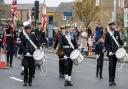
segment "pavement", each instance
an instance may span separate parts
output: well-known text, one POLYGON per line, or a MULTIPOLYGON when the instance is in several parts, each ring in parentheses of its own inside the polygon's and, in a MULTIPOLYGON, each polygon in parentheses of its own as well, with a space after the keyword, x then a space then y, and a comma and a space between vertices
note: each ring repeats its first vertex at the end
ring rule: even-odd
MULTIPOLYGON (((116 81, 117 85, 112 87, 109 87, 108 82, 108 61, 106 61, 104 62, 103 75, 103 79, 99 79, 95 77, 96 65, 96 61, 91 59, 92 58, 85 58, 84 62, 81 64, 77 66, 74 66, 73 68, 72 79, 72 83, 75 85, 72 87, 64 87, 64 79, 60 79, 58 76, 58 59, 56 55, 52 53, 46 53, 47 57, 48 57, 47 62, 48 68, 48 72, 46 76, 42 77, 39 73, 40 72, 36 70, 36 74, 34 79, 33 80, 33 86, 29 87, 29 86, 24 87, 23 84, 23 76, 20 75, 21 69, 21 61, 15 58, 13 63, 13 67, 12 68, 2 69, 0 71, 0 89, 128 89, 128 65, 126 64, 121 72, 117 70, 116 77, 116 81)), ((117 66, 118 69, 120 66, 120 62, 117 66)))

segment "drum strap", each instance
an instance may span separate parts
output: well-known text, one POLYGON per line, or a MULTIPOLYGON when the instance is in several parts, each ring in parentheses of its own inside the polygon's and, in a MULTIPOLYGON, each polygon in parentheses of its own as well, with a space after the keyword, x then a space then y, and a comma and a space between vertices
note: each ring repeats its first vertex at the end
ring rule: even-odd
POLYGON ((74 47, 71 41, 72 40, 68 40, 70 39, 66 36, 65 37, 67 40, 70 46, 74 49, 74 47))
POLYGON ((119 44, 113 34, 109 31, 110 36, 112 37, 118 47, 119 47, 119 44))
POLYGON ((23 28, 23 33, 28 40, 35 49, 37 49, 37 47, 29 37, 27 34, 24 30, 23 28))

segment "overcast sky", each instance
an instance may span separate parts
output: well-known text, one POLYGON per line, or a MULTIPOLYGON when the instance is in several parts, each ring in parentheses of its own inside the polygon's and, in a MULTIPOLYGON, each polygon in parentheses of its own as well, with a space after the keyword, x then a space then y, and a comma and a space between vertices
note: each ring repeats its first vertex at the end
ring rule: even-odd
MULTIPOLYGON (((74 0, 46 0, 47 7, 48 6, 57 6, 62 2, 72 2, 74 0)), ((17 0, 17 1, 19 4, 24 3, 32 3, 36 0, 17 0)), ((13 1, 11 0, 4 0, 5 3, 9 3, 9 4, 13 1)), ((39 0, 37 1, 43 2, 45 0, 39 0)))

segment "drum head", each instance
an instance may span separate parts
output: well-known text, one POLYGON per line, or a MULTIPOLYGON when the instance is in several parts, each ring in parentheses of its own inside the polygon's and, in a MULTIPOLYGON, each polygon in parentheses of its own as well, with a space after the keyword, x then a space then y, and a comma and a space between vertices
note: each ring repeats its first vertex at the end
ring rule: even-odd
POLYGON ((123 58, 125 56, 126 52, 127 51, 123 48, 119 48, 116 52, 116 57, 119 59, 123 58))
POLYGON ((36 60, 41 60, 44 56, 44 51, 42 50, 37 49, 37 51, 36 49, 34 53, 33 54, 33 58, 36 60))
POLYGON ((80 53, 79 50, 75 50, 71 53, 70 57, 71 59, 75 59, 79 57, 80 53))

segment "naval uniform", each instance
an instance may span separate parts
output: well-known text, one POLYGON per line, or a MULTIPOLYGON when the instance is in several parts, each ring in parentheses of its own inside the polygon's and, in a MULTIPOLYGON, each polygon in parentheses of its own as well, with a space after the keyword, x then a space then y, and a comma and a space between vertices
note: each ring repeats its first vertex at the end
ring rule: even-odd
POLYGON ((73 50, 78 48, 77 42, 76 41, 76 37, 75 36, 70 34, 71 33, 67 33, 61 37, 60 45, 61 49, 64 53, 64 59, 65 57, 64 61, 65 69, 64 70, 65 78, 65 82, 64 86, 72 86, 71 81, 71 77, 73 64, 72 60, 69 58, 71 53, 72 53, 73 50), (67 39, 69 39, 74 47, 74 49, 72 48, 67 39))
MULTIPOLYGON (((31 87, 33 74, 35 70, 35 64, 33 56, 32 56, 35 50, 35 49, 24 35, 21 37, 21 46, 20 46, 22 50, 22 55, 23 53, 24 57, 22 61, 22 63, 24 67, 24 83, 26 86, 27 82, 31 87), (27 53, 31 54, 28 56, 27 53)), ((31 35, 28 35, 31 40, 36 44, 37 44, 37 42, 35 38, 35 36, 30 34, 31 35)))
POLYGON ((118 31, 115 31, 111 32, 107 32, 105 36, 105 48, 107 51, 107 55, 109 59, 109 84, 114 83, 115 85, 115 77, 116 69, 117 59, 114 53, 116 53, 117 49, 118 51, 118 46, 117 45, 110 34, 110 33, 114 36, 118 43, 122 45, 122 41, 121 41, 119 32, 118 31), (109 54, 112 53, 112 55, 109 54))
POLYGON ((65 69, 64 64, 64 59, 63 61, 64 55, 63 56, 62 52, 59 45, 60 45, 60 41, 62 34, 61 30, 60 32, 59 30, 56 35, 56 38, 55 43, 53 48, 56 49, 57 53, 56 51, 56 55, 58 55, 59 59, 59 76, 60 78, 64 78, 64 67, 65 69), (59 47, 59 48, 58 49, 58 47, 59 47))

